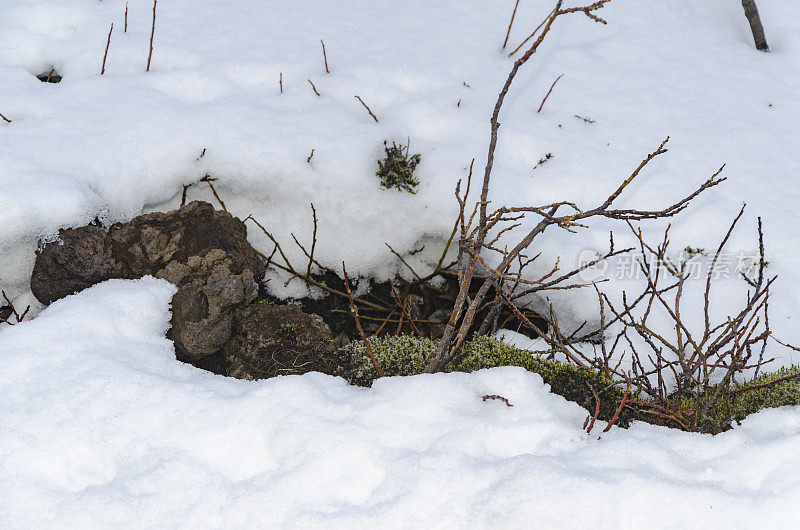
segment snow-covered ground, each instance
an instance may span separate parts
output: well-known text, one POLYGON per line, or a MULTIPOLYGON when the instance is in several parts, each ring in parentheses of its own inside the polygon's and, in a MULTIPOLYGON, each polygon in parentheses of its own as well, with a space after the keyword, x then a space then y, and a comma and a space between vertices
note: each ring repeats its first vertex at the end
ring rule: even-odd
POLYGON ((602 421, 589 436, 580 429, 587 413, 578 406, 548 392, 540 377, 518 368, 491 369, 469 374, 443 374, 381 379, 370 389, 347 386, 344 380, 316 373, 254 382, 222 378, 175 361, 171 343, 162 336, 169 322, 168 303, 175 288, 163 281, 147 278, 136 281, 112 280, 55 303, 34 320, 3 331, 0 346, 0 525, 4 528, 214 527, 383 528, 576 528, 721 528, 788 527, 796 519, 800 496, 800 415, 797 410, 770 410, 748 418, 739 428, 717 436, 689 434, 643 424, 602 434, 602 421), (502 394, 513 406, 481 399, 485 394, 502 394))
MULTIPOLYGON (((547 393, 537 376, 513 370, 383 380, 370 390, 347 387, 342 380, 316 375, 250 383, 229 381, 177 363, 164 336, 170 290, 162 283, 144 280, 107 283, 55 304, 30 323, 0 329, 0 520, 3 526, 267 525, 506 526, 589 524, 602 527, 781 524, 800 506, 800 474, 796 458, 800 412, 792 409, 764 412, 718 438, 684 434, 642 425, 597 437, 582 435, 583 410, 547 393), (483 393, 502 393, 514 406, 480 402, 483 393)), ((36 245, 62 228, 101 219, 110 223, 179 204, 181 187, 210 172, 231 213, 255 216, 288 243, 290 231, 307 241, 311 232, 310 201, 321 219, 316 255, 322 262, 379 278, 401 270, 383 243, 410 251, 421 238, 448 235, 456 212, 453 188, 474 156, 480 174, 486 154, 490 111, 512 62, 500 49, 514 1, 293 1, 159 2, 151 70, 145 73, 153 9, 150 0, 129 0, 127 32, 123 32, 125 0, 0 0, 0 112, 12 122, 0 121, 0 285, 21 307, 34 302, 28 286, 36 245), (421 191, 415 196, 379 188, 374 172, 385 141, 409 139, 412 152, 422 153, 421 191), (33 77, 54 67, 65 77, 60 84, 43 84, 33 77), (110 23, 114 23, 105 75, 99 76, 110 23), (375 123, 354 96, 362 97, 381 121, 375 123), (320 41, 324 38, 330 73, 325 72, 320 41)), ((792 0, 759 2, 771 53, 756 52, 739 1, 657 2, 615 0, 600 12, 609 25, 596 24, 581 14, 560 18, 533 60, 520 72, 503 109, 491 199, 497 204, 524 205, 571 199, 586 207, 600 202, 669 134, 671 151, 651 163, 619 205, 652 208, 671 204, 726 163, 727 182, 705 193, 673 224, 673 246, 714 248, 744 201, 749 208, 729 246, 732 254, 756 251, 755 216, 763 216, 770 272, 779 275, 770 304, 772 329, 784 340, 800 344, 797 218, 800 122, 800 12, 792 0), (541 113, 535 111, 554 79, 564 73, 541 113), (532 169, 549 152, 553 158, 532 169)), ((554 232, 541 241, 540 270, 549 270, 558 255, 566 268, 587 251, 605 250, 609 228, 617 231, 620 246, 625 229, 609 222, 576 233, 554 232)), ((552 8, 546 3, 521 0, 508 44, 514 48, 552 8)), ((594 290, 563 293, 559 307, 579 321, 596 315, 594 290)), ((741 303, 742 293, 724 278, 711 308, 723 315, 741 303)), ((263 251, 272 250, 262 235, 251 230, 251 242, 263 251)), ((214 201, 207 188, 196 186, 188 197, 214 201)), ((631 283, 618 278, 603 287, 616 294, 631 283)), ((797 354, 774 350, 783 363, 798 362, 797 354)), ((687 322, 700 314, 701 305, 683 310, 687 322)), ((665 228, 661 222, 645 226, 651 235, 665 228)))

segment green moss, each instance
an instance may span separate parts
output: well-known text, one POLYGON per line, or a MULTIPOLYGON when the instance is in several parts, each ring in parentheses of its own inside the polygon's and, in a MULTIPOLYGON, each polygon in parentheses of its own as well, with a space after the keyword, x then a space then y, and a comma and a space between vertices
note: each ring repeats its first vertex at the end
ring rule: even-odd
MULTIPOLYGON (((596 391, 600 398, 601 407, 599 418, 607 420, 613 416, 625 392, 602 375, 575 366, 544 358, 536 353, 517 349, 500 340, 480 335, 464 345, 456 358, 447 365, 445 371, 471 372, 482 369, 503 366, 519 366, 538 374, 551 386, 551 391, 594 412, 595 400, 589 385, 596 391)), ((370 343, 374 354, 384 373, 390 376, 419 374, 426 372, 430 361, 436 350, 437 343, 428 339, 403 335, 370 338, 370 343)), ((341 350, 342 364, 336 372, 353 384, 369 386, 377 376, 375 369, 367 354, 363 342, 355 341, 341 350)), ((625 427, 633 418, 633 412, 626 408, 620 415, 617 423, 625 427)))
MULTIPOLYGON (((447 365, 445 371, 469 372, 499 366, 519 366, 540 375, 551 388, 552 392, 578 404, 593 414, 595 407, 595 400, 589 385, 598 393, 601 405, 599 419, 609 420, 614 415, 624 393, 622 388, 598 373, 553 360, 545 359, 541 354, 520 350, 496 338, 479 336, 464 345, 456 358, 447 365)), ((699 427, 702 432, 722 432, 734 421, 740 421, 751 414, 767 408, 800 404, 800 365, 770 373, 738 386, 732 386, 710 410, 708 423, 699 427), (798 378, 784 380, 767 387, 760 386, 794 375, 798 378)), ((426 372, 430 361, 436 350, 437 343, 429 339, 403 335, 370 338, 370 345, 384 373, 389 376, 413 375, 426 372)), ((377 374, 362 341, 355 341, 339 351, 340 365, 335 372, 353 384, 364 386, 371 385, 377 374)), ((617 421, 620 426, 626 426, 636 417, 649 422, 674 426, 644 412, 646 408, 637 411, 626 406, 617 421)), ((675 408, 692 414, 684 418, 690 425, 696 403, 693 398, 683 398, 675 408)), ((632 396, 637 400, 642 400, 640 396, 632 396)))
MULTIPOLYGON (((413 375, 425 372, 429 362, 436 350, 436 342, 426 338, 418 338, 409 335, 372 337, 369 340, 373 353, 385 375, 396 376, 402 376, 413 375)), ((366 347, 362 341, 353 341, 340 350, 341 364, 337 370, 337 374, 345 378, 352 384, 363 386, 370 386, 373 380, 377 378, 377 373, 366 351, 366 347)))
POLYGON ((709 414, 712 423, 718 426, 723 427, 734 421, 740 422, 749 415, 764 409, 792 405, 800 405, 800 366, 794 366, 787 368, 782 368, 775 372, 762 374, 752 380, 740 385, 732 385, 729 392, 721 392, 722 397, 711 407, 709 414), (774 383, 775 381, 792 376, 798 376, 792 379, 788 379, 774 383))
POLYGON ((380 180, 381 186, 388 189, 393 188, 414 194, 419 184, 419 180, 413 176, 413 172, 421 160, 421 154, 409 155, 410 142, 404 147, 393 142, 390 148, 385 140, 384 142, 385 154, 385 159, 377 161, 379 168, 376 174, 380 180))

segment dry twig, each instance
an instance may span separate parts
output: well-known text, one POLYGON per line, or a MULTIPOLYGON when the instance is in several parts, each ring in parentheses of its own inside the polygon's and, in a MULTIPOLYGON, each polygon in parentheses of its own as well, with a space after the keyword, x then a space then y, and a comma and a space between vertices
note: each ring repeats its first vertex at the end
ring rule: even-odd
POLYGON ((152 19, 151 32, 149 44, 149 51, 146 70, 149 73, 153 50, 153 44, 155 27, 156 17, 156 12, 157 0, 154 0, 153 7, 153 15, 152 19))
POLYGON ((104 75, 107 57, 110 44, 110 41, 113 30, 113 23, 112 23, 108 34, 107 43, 105 49, 101 70, 101 75, 104 75))
POLYGON ((378 118, 376 116, 366 104, 358 95, 353 96, 360 101, 359 102, 364 106, 364 107, 368 112, 369 114, 374 120, 377 124, 379 122, 378 118))
POLYGON ((358 310, 353 300, 352 294, 349 283, 349 280, 344 262, 342 262, 342 269, 344 276, 344 281, 350 304, 351 311, 356 323, 357 328, 365 345, 367 352, 370 357, 379 377, 383 377, 384 375, 374 355, 368 339, 364 333, 360 320, 358 310))
POLYGON ((564 74, 562 72, 562 74, 558 76, 552 84, 546 95, 542 101, 536 113, 540 113, 544 105, 551 93, 557 82, 562 78, 564 74))
POLYGON ((25 317, 30 309, 30 305, 28 305, 22 314, 18 313, 12 301, 9 299, 4 290, 0 291, 0 292, 7 305, 0 309, 0 323, 5 323, 12 325, 9 318, 13 315, 17 323, 21 322, 25 317))
POLYGON ((199 182, 203 182, 207 183, 211 190, 214 196, 217 200, 224 211, 228 212, 227 208, 221 198, 218 194, 212 183, 218 179, 211 177, 208 173, 204 177, 199 180, 199 182))
POLYGON ((508 27, 506 36, 503 44, 502 49, 505 49, 508 41, 512 25, 513 25, 514 20, 517 9, 518 8, 519 0, 516 0, 516 1, 508 27))
POLYGON ((326 52, 324 41, 321 39, 322 48, 324 60, 325 68, 326 73, 330 73, 330 71, 328 67, 326 52))

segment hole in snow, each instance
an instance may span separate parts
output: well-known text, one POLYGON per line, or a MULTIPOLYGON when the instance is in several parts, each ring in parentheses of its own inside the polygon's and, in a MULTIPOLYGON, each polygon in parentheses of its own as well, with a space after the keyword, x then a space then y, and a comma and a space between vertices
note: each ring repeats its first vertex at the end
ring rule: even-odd
POLYGON ((59 83, 62 79, 61 75, 55 68, 51 68, 35 76, 41 81, 47 83, 59 83))

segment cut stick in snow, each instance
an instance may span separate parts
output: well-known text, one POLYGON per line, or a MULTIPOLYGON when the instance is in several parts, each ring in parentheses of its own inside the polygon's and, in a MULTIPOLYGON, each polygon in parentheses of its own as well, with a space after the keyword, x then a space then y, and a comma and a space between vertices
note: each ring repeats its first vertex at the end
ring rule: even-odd
POLYGON ((343 262, 342 266, 347 293, 352 313, 357 326, 358 330, 365 345, 367 352, 370 357, 379 377, 383 377, 384 375, 374 355, 369 342, 362 328, 357 308, 354 303, 351 290, 349 283, 349 279, 346 271, 345 262, 343 262))
POLYGON ((353 96, 360 101, 358 102, 360 102, 364 107, 368 112, 377 124, 379 121, 378 119, 375 115, 371 110, 358 95, 353 96))
POLYGON ((551 86, 546 95, 542 101, 536 113, 540 113, 545 103, 552 91, 558 81, 562 78, 564 74, 562 72, 562 74, 558 76, 551 86))
POLYGON ((747 18, 750 25, 754 40, 757 49, 763 51, 770 51, 765 37, 765 33, 755 1, 756 0, 742 0, 742 4, 747 18))
POLYGON ((508 27, 506 36, 503 44, 502 49, 505 49, 509 38, 511 28, 513 24, 516 12, 518 7, 519 1, 520 0, 516 0, 516 1, 512 14, 508 27))
POLYGON ((311 164, 310 163, 310 162, 313 157, 314 153, 314 149, 312 148, 310 155, 307 158, 307 163, 311 164))
MULTIPOLYGON (((308 253, 309 262, 308 263, 306 276, 309 277, 311 276, 312 267, 314 263, 314 255, 317 239, 318 222, 315 208, 313 203, 314 202, 310 203, 312 211, 313 223, 313 228, 312 243, 310 253, 308 253)), ((313 156, 313 148, 312 150, 311 156, 313 156)))
POLYGON ((326 73, 330 73, 330 71, 328 67, 326 52, 324 41, 321 39, 322 48, 324 60, 325 67, 326 73))
POLYGON ((0 117, 3 120, 7 123, 11 123, 13 121, 7 118, 1 113, 0 112, 0 117))
POLYGON ((156 17, 156 12, 157 0, 154 0, 153 9, 153 13, 151 30, 148 59, 147 64, 146 71, 149 72, 152 57, 153 47, 153 43, 155 27, 156 17))
POLYGON ((124 33, 128 32, 127 31, 128 10, 128 3, 126 2, 125 10, 124 15, 124 33))
POLYGON ((317 96, 320 96, 320 94, 313 83, 310 79, 307 79, 307 80, 311 86, 314 92, 317 96))
POLYGON ((283 93, 282 76, 282 72, 280 72, 279 79, 279 83, 280 91, 281 95, 283 93))
POLYGON ((113 30, 113 24, 112 22, 110 30, 108 34, 107 43, 105 49, 102 65, 101 70, 101 75, 104 75, 108 52, 110 44, 110 41, 113 30))

